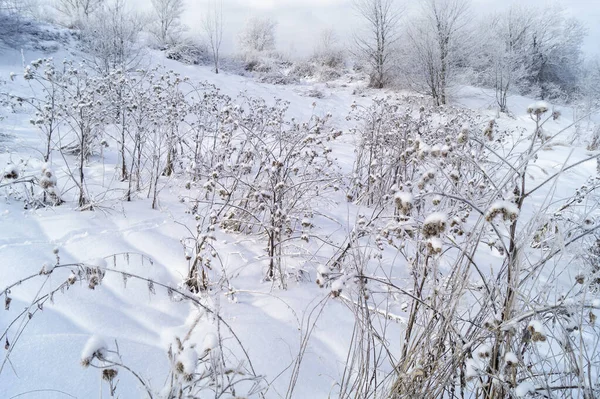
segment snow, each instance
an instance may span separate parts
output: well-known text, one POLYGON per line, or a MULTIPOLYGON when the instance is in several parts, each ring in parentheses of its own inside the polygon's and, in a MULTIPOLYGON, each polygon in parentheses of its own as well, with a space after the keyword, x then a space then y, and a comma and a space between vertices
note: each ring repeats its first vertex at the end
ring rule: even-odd
POLYGON ((198 361, 198 354, 195 349, 190 347, 186 347, 177 357, 177 361, 180 366, 183 373, 187 375, 191 375, 195 372, 198 361))
POLYGON ((105 259, 101 258, 93 258, 84 262, 85 265, 95 267, 101 269, 106 269, 108 265, 107 261, 105 259))
POLYGON ((537 332, 538 333, 543 334, 545 333, 545 329, 544 326, 541 321, 537 320, 531 320, 528 324, 528 329, 533 332, 537 332))
POLYGON ((522 398, 526 397, 530 394, 536 393, 535 392, 535 387, 531 382, 527 381, 522 381, 524 382, 519 383, 517 387, 515 389, 515 395, 520 398, 522 398))
POLYGON ((202 351, 205 352, 211 351, 219 346, 219 342, 218 339, 216 335, 212 333, 208 333, 205 337, 203 342, 202 351))
POLYGON ((436 237, 433 237, 427 240, 428 244, 431 248, 433 253, 440 253, 442 250, 443 245, 442 240, 436 237))
POLYGON ((42 273, 45 274, 50 274, 54 270, 55 264, 47 262, 45 262, 42 266, 42 273))
POLYGON ((495 201, 490 207, 487 214, 487 219, 490 220, 494 219, 497 215, 501 215, 504 221, 511 221, 516 220, 519 214, 519 209, 516 203, 505 201, 495 201))
POLYGON ((15 179, 19 177, 20 175, 20 171, 17 165, 13 164, 10 164, 6 166, 4 170, 3 177, 10 179, 15 179))
POLYGON ((531 114, 536 114, 536 115, 544 113, 548 111, 550 107, 548 103, 544 101, 537 101, 537 102, 530 104, 527 108, 527 112, 531 114))
POLYGON ((331 292, 335 295, 339 295, 342 291, 344 287, 344 282, 341 277, 332 283, 331 288, 331 292))
POLYGON ((426 219, 425 218, 424 224, 446 224, 447 222, 447 215, 443 213, 439 212, 438 212, 430 214, 426 219))
POLYGON ((80 357, 83 364, 88 364, 93 361, 94 358, 99 357, 104 357, 107 346, 104 338, 98 335, 92 335, 87 341, 81 353, 80 357))
POLYGON ((519 363, 518 358, 515 353, 511 352, 507 352, 504 357, 504 359, 507 364, 516 365, 519 363))
POLYGON ((474 359, 471 358, 466 360, 465 365, 465 375, 467 379, 470 379, 475 378, 479 376, 481 372, 481 367, 482 367, 478 361, 474 359))
POLYGON ((405 192, 400 192, 400 191, 395 193, 395 198, 400 201, 404 204, 412 204, 413 202, 413 196, 411 193, 405 192))

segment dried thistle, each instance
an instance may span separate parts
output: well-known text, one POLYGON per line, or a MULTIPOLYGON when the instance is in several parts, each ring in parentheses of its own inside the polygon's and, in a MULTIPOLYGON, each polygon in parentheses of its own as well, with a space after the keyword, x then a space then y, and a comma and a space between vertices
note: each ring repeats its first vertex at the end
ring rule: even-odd
POLYGON ((118 370, 114 369, 104 369, 102 372, 102 379, 109 382, 113 380, 117 375, 118 374, 118 370))

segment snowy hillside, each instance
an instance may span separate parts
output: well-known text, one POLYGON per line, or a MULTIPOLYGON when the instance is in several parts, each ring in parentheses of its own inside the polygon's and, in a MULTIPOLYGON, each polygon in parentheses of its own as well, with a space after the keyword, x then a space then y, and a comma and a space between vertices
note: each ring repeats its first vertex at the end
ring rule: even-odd
POLYGON ((343 76, 332 83, 272 85, 250 78, 166 59, 161 52, 148 50, 148 68, 129 74, 115 72, 101 78, 93 74, 82 53, 69 45, 55 52, 5 50, 0 56, 1 91, 5 100, 0 117, 0 190, 0 290, 7 310, 0 312, 0 332, 4 349, 0 361, 0 398, 177 398, 182 397, 349 398, 419 396, 434 379, 436 397, 474 397, 498 384, 509 397, 595 397, 600 394, 599 268, 598 263, 598 151, 587 150, 595 117, 578 117, 572 110, 517 96, 509 97, 510 116, 496 111, 492 91, 470 87, 458 89, 448 106, 434 107, 420 94, 370 89, 343 76))

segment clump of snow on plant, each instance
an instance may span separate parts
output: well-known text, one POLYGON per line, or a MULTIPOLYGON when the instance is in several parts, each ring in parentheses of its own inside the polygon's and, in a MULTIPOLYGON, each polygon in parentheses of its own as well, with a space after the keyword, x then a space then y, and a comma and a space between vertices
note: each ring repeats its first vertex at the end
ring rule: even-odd
POLYGON ((488 211, 486 215, 486 220, 491 221, 498 216, 501 215, 504 221, 512 221, 516 220, 519 214, 518 206, 514 203, 507 201, 495 201, 491 206, 488 211))
POLYGON ((6 166, 4 170, 3 177, 9 179, 15 179, 19 178, 20 175, 20 171, 17 165, 13 164, 10 164, 6 166))
POLYGON ((539 115, 544 113, 548 111, 550 106, 547 102, 543 101, 538 101, 534 103, 533 103, 528 106, 527 111, 530 114, 539 115))
POLYGON ((529 323, 527 328, 531 334, 532 338, 531 337, 532 341, 536 342, 543 341, 541 342, 546 341, 546 334, 544 325, 538 320, 531 320, 529 323))
POLYGON ((394 199, 396 207, 403 213, 406 214, 412 209, 413 203, 413 194, 399 191, 394 194, 394 199))
POLYGON ((88 366, 94 358, 103 358, 107 346, 104 338, 98 335, 93 335, 87 341, 81 354, 81 362, 84 367, 88 366))
POLYGON ((512 352, 507 352, 505 355, 505 360, 506 364, 510 366, 518 364, 518 358, 516 354, 512 352))
POLYGON ((427 240, 427 247, 430 253, 434 254, 438 254, 441 253, 442 249, 442 240, 437 237, 433 237, 427 240))
POLYGON ((531 383, 527 381, 522 381, 515 389, 515 395, 520 398, 526 397, 529 394, 535 393, 535 388, 532 383, 531 383))
POLYGON ((48 163, 45 163, 42 168, 42 175, 39 181, 39 186, 48 191, 53 191, 53 190, 57 183, 57 179, 53 171, 48 163))
POLYGON ((46 274, 51 274, 54 269, 55 265, 56 264, 52 263, 45 262, 42 266, 42 268, 41 273, 46 274))
POLYGON ((423 224, 423 234, 426 238, 439 236, 441 234, 446 230, 447 220, 446 214, 440 212, 436 212, 428 216, 425 220, 423 224))
POLYGON ((182 373, 186 375, 191 375, 195 372, 198 360, 198 355, 195 349, 190 347, 186 347, 178 354, 177 359, 177 370, 182 373))
POLYGON ((208 352, 213 350, 218 347, 219 343, 218 337, 214 334, 212 333, 208 333, 205 337, 204 339, 202 349, 203 347, 203 352, 208 352))

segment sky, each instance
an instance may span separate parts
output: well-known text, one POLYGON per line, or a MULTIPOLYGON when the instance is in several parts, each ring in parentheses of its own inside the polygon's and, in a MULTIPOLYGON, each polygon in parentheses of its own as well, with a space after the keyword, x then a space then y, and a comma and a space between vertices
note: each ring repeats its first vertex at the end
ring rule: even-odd
MULTIPOLYGON (((278 23, 276 35, 278 50, 291 55, 305 55, 311 52, 323 29, 333 29, 340 39, 351 37, 352 33, 361 22, 353 8, 353 0, 223 0, 224 40, 223 49, 228 53, 236 50, 237 38, 247 19, 253 16, 266 16, 275 19, 278 23)), ((584 43, 584 52, 588 54, 600 55, 600 0, 565 0, 560 2, 568 14, 577 17, 588 27, 589 34, 584 43)), ((186 11, 182 20, 190 29, 190 33, 201 35, 201 18, 209 3, 216 0, 186 0, 186 11)), ((472 0, 472 11, 474 15, 485 15, 492 11, 505 9, 511 4, 507 0, 472 0)), ((527 6, 545 6, 558 2, 555 0, 527 0, 527 6)), ((417 8, 421 0, 396 0, 400 3, 405 3, 408 9, 417 8)), ((150 0, 131 0, 141 9, 150 9, 150 0)), ((524 4, 521 0, 514 4, 524 4)))

